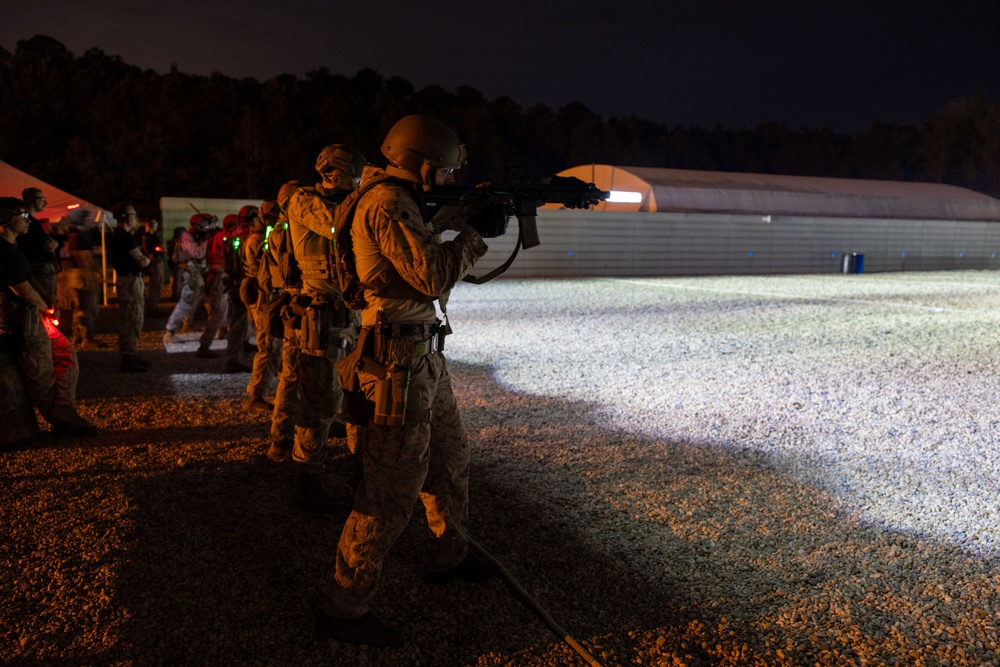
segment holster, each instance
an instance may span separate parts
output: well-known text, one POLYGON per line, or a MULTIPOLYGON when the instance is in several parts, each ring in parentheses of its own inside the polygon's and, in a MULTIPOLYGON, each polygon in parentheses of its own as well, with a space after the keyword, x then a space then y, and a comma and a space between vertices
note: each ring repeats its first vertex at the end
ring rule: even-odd
POLYGON ((301 353, 322 356, 334 357, 337 349, 346 349, 351 340, 336 333, 351 326, 351 312, 341 300, 327 300, 307 295, 299 295, 292 300, 291 307, 293 313, 301 310, 299 325, 299 348, 301 353), (305 303, 305 299, 309 299, 309 305, 302 311, 301 306, 305 303))

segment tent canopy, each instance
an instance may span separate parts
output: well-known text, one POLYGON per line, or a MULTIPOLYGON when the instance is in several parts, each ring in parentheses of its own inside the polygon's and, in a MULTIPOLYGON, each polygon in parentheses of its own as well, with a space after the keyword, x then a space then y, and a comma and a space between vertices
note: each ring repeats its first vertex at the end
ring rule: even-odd
POLYGON ((103 222, 113 226, 113 217, 110 212, 49 184, 0 160, 0 196, 7 196, 21 198, 23 190, 29 187, 40 188, 48 201, 46 207, 37 217, 43 221, 48 220, 50 226, 73 224, 87 226, 95 226, 103 222))
POLYGON ((735 213, 736 214, 939 220, 1000 221, 1000 200, 963 188, 944 184, 837 178, 776 175, 633 167, 594 164, 579 166, 560 172, 560 176, 573 176, 595 184, 602 190, 631 194, 631 201, 601 203, 597 210, 735 213))

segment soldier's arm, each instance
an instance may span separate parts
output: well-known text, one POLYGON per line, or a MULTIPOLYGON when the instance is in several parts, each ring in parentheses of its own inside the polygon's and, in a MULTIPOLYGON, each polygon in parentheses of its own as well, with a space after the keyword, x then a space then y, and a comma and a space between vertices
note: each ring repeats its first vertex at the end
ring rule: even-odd
POLYGON ((186 233, 181 236, 180 243, 184 252, 194 259, 201 259, 205 257, 207 247, 207 243, 199 243, 195 240, 194 235, 190 233, 186 233))
POLYGON ((377 218, 387 223, 377 226, 377 242, 383 254, 406 282, 419 291, 430 296, 437 296, 449 290, 472 269, 476 261, 486 253, 487 247, 480 235, 470 226, 462 230, 454 239, 436 244, 431 232, 424 223, 414 202, 401 199, 381 205, 377 218))
POLYGON ((333 238, 334 208, 331 204, 316 195, 300 189, 293 196, 289 204, 288 216, 291 221, 327 238, 333 238))
POLYGON ((19 297, 24 300, 42 310, 47 310, 49 306, 44 299, 32 286, 29 281, 24 281, 10 286, 11 290, 19 297))

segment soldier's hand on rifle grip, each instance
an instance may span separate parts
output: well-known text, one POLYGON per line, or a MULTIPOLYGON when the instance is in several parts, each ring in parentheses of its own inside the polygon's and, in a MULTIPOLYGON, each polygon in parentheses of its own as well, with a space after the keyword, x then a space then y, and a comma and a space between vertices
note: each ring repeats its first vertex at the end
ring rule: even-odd
POLYGON ((452 230, 461 232, 472 217, 486 206, 487 199, 485 194, 471 193, 462 198, 457 204, 443 207, 434 217, 431 221, 438 231, 452 230))

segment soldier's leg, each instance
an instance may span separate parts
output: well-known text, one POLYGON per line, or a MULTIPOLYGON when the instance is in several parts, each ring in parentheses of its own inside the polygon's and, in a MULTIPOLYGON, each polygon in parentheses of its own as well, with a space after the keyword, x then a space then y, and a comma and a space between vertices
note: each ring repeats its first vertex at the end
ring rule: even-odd
POLYGON ((305 351, 300 350, 298 367, 299 389, 299 418, 296 423, 293 453, 293 459, 298 462, 321 461, 329 434, 330 427, 339 408, 339 404, 333 405, 336 398, 333 390, 335 378, 335 372, 332 359, 324 355, 309 354, 305 351))
POLYGON ((118 347, 121 355, 135 355, 144 322, 143 285, 141 276, 121 276, 118 280, 117 287, 121 313, 118 347))
POLYGON ((209 352, 211 344, 215 339, 220 328, 226 320, 228 309, 228 296, 222 289, 223 280, 221 275, 217 275, 207 287, 206 307, 207 311, 206 326, 200 338, 198 353, 204 355, 209 352))
POLYGON ((158 306, 161 298, 164 275, 164 270, 162 261, 154 261, 150 266, 148 289, 145 296, 145 311, 148 313, 154 313, 158 310, 158 306))
POLYGON ((69 300, 72 310, 72 343, 76 346, 81 346, 88 337, 87 328, 84 319, 85 318, 84 305, 82 298, 83 290, 71 287, 67 287, 69 294, 69 300))
POLYGON ((467 436, 460 415, 443 354, 431 354, 426 357, 437 379, 433 399, 428 474, 421 494, 431 535, 427 545, 427 569, 431 572, 444 571, 456 566, 464 559, 468 551, 466 535, 468 523, 469 449, 467 436))
POLYGON ((51 422, 55 393, 55 383, 52 356, 52 343, 35 309, 29 309, 25 316, 28 320, 24 330, 24 344, 16 360, 23 374, 27 391, 32 402, 46 420, 51 422))
POLYGON ((248 318, 252 318, 256 324, 256 332, 257 350, 253 357, 251 375, 246 390, 250 401, 256 400, 263 401, 271 375, 273 374, 273 370, 270 366, 270 356, 273 351, 271 347, 271 338, 267 330, 267 323, 261 321, 261 314, 263 310, 259 306, 259 302, 252 305, 248 310, 248 318))
POLYGON ((192 317, 195 309, 200 299, 200 291, 191 269, 184 269, 180 275, 180 287, 178 300, 165 326, 167 332, 176 332, 181 326, 182 322, 192 317))
POLYGON ((96 334, 96 320, 98 309, 98 295, 96 290, 90 289, 78 291, 78 296, 80 300, 83 313, 82 318, 86 341, 94 341, 96 334))
POLYGON ((324 611, 331 616, 341 618, 356 618, 365 614, 374 595, 384 559, 408 522, 427 471, 427 446, 430 430, 427 424, 399 427, 376 426, 371 424, 363 451, 363 474, 356 496, 354 508, 344 527, 339 541, 334 576, 328 587, 323 606, 324 611))
POLYGON ((295 427, 299 405, 299 354, 296 335, 292 327, 286 327, 282 350, 282 361, 279 373, 270 433, 271 445, 268 455, 277 460, 283 459, 286 452, 291 450, 295 435, 295 427))

